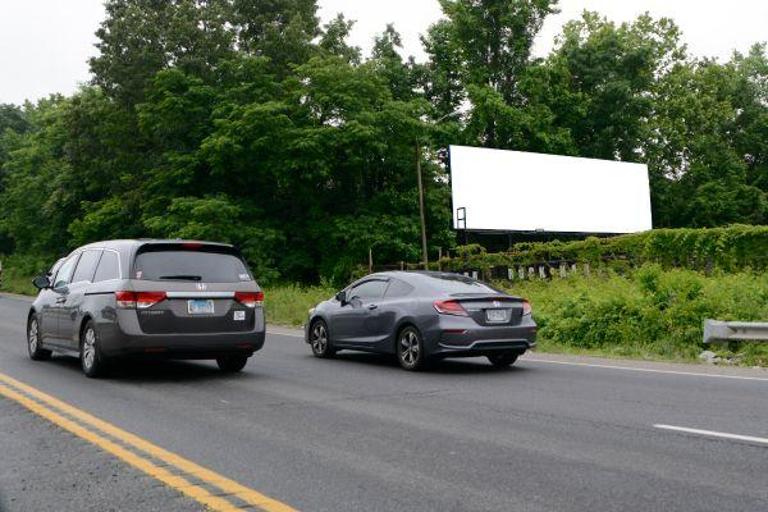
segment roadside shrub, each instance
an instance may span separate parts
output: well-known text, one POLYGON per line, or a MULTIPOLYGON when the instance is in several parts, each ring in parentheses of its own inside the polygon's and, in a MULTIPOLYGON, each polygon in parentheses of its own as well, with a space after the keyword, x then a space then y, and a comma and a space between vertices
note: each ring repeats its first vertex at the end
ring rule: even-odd
POLYGON ((334 296, 337 290, 326 284, 315 286, 305 287, 294 284, 284 284, 267 287, 265 291, 265 305, 268 323, 274 325, 301 326, 306 321, 309 309, 317 304, 334 296))
POLYGON ((32 286, 31 282, 34 276, 48 269, 54 263, 54 259, 49 262, 47 258, 36 256, 26 256, 20 255, 6 256, 0 255, 0 262, 3 268, 2 277, 0 281, 0 291, 23 294, 34 294, 38 291, 32 286))
MULTIPOLYGON (((546 350, 589 351, 610 355, 680 360, 694 360, 705 347, 702 342, 704 320, 708 318, 751 321, 768 320, 768 276, 762 273, 746 272, 731 274, 720 273, 709 276, 694 271, 677 269, 665 270, 658 263, 642 267, 626 275, 610 274, 592 277, 576 276, 548 281, 521 282, 510 285, 510 291, 531 299, 540 329, 541 347, 546 350)), ((768 351, 765 347, 744 344, 738 350, 746 363, 764 364, 768 351)))
POLYGON ((509 251, 500 253, 486 253, 484 249, 476 245, 458 248, 454 257, 441 260, 442 268, 454 271, 476 270, 486 273, 495 267, 506 266, 512 267, 534 265, 550 262, 563 261, 588 264, 592 266, 606 266, 614 269, 636 267, 655 262, 665 268, 684 268, 708 272, 718 270, 730 272, 768 269, 768 226, 755 226, 736 225, 722 228, 700 229, 659 229, 642 233, 606 238, 591 237, 584 240, 570 242, 524 243, 514 245, 509 251))

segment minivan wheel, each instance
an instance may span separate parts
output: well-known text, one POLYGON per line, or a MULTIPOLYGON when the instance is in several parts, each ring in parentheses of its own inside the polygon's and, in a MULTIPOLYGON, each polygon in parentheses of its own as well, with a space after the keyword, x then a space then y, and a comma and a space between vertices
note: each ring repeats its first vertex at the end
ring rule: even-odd
POLYGON ((248 356, 240 355, 225 355, 217 358, 216 360, 220 370, 226 373, 236 373, 241 371, 247 364, 248 356))
POLYGON ((397 347, 397 354, 398 360, 402 368, 408 371, 418 371, 424 369, 427 363, 427 357, 425 353, 422 338, 418 330, 412 326, 408 326, 401 330, 398 336, 397 347))
POLYGON ((330 358, 335 355, 336 351, 330 342, 327 325, 323 320, 316 320, 311 326, 309 340, 312 351, 314 356, 320 358, 330 358))
POLYGON ((28 349, 29 357, 33 360, 38 361, 50 359, 52 352, 42 348, 38 318, 33 314, 30 318, 28 324, 27 335, 28 349))
POLYGON ((505 352, 503 353, 493 354, 487 356, 490 362, 494 367, 499 368, 507 368, 513 365, 517 360, 520 354, 509 352, 505 352))
POLYGON ((80 354, 81 367, 85 375, 90 378, 96 378, 104 375, 106 370, 107 362, 101 351, 100 343, 93 325, 92 321, 88 321, 81 335, 80 354))

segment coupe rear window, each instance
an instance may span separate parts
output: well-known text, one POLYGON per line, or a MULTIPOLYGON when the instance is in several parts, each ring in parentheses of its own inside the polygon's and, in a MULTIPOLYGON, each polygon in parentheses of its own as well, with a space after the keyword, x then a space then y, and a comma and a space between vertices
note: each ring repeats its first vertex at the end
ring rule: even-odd
POLYGON ((429 276, 430 285, 437 290, 450 295, 461 294, 495 294, 499 292, 493 288, 483 283, 463 276, 446 274, 442 275, 429 276))
POLYGON ((154 250, 139 253, 136 258, 132 277, 136 279, 158 281, 197 281, 219 283, 231 283, 251 280, 251 276, 242 260, 238 257, 232 254, 218 252, 178 249, 180 250, 154 250))

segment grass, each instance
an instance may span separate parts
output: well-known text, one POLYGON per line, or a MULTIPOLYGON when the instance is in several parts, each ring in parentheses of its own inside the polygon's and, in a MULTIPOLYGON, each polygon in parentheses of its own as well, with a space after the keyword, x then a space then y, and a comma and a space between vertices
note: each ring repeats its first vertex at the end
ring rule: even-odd
POLYGON ((0 291, 5 292, 26 295, 35 295, 37 291, 32 284, 32 279, 39 271, 46 267, 36 258, 29 258, 17 256, 4 257, 0 254, 0 260, 3 270, 0 276, 0 291))
POLYGON ((294 284, 285 284, 265 288, 265 304, 268 323, 297 327, 303 325, 307 318, 309 309, 317 304, 334 296, 337 290, 328 287, 318 286, 301 286, 294 284))

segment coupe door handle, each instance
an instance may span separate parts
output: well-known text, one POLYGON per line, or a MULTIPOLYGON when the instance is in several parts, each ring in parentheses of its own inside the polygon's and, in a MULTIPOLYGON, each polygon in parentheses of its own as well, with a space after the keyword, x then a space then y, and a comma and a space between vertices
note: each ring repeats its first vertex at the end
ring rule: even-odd
POLYGON ((372 311, 373 310, 375 310, 379 307, 375 304, 370 304, 369 306, 368 304, 368 309, 372 311))

